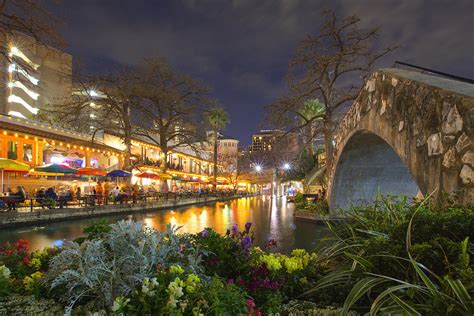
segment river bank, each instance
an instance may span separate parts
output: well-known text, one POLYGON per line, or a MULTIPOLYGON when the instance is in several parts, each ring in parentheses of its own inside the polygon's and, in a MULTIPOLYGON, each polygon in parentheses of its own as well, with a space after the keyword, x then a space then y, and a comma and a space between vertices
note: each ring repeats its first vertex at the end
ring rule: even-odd
POLYGON ((219 197, 195 197, 191 198, 175 199, 153 202, 129 204, 98 205, 80 208, 50 209, 31 212, 6 212, 0 213, 0 228, 9 227, 32 226, 39 224, 87 218, 121 214, 127 214, 145 212, 152 210, 169 209, 180 207, 204 204, 221 201, 227 201, 243 197, 239 195, 219 197))

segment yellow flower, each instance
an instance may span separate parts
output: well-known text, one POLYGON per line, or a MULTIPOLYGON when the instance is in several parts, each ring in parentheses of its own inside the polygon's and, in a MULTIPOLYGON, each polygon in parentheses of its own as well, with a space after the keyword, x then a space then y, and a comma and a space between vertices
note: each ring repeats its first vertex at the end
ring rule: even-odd
POLYGON ((31 277, 27 276, 23 279, 23 282, 22 283, 26 290, 28 290, 28 291, 32 289, 34 282, 34 281, 31 277))
POLYGON ((39 271, 36 272, 32 274, 31 275, 32 279, 35 281, 40 279, 44 277, 44 273, 43 273, 39 271))
POLYGON ((184 269, 180 266, 178 265, 172 265, 174 266, 170 266, 170 272, 176 274, 180 274, 184 273, 184 269))
POLYGON ((38 258, 35 258, 31 259, 28 265, 30 267, 34 269, 35 270, 39 270, 41 266, 41 260, 38 258))
POLYGON ((263 263, 265 263, 266 267, 271 271, 277 271, 281 269, 283 267, 282 266, 279 260, 276 256, 272 254, 267 254, 269 255, 263 255, 260 257, 260 261, 263 263))

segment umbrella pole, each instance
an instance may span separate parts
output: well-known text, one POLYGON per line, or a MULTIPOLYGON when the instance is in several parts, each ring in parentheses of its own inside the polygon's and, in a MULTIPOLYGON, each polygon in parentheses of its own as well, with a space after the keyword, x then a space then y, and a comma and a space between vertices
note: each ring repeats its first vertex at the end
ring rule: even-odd
POLYGON ((5 192, 4 187, 4 171, 2 168, 1 173, 1 192, 5 192))

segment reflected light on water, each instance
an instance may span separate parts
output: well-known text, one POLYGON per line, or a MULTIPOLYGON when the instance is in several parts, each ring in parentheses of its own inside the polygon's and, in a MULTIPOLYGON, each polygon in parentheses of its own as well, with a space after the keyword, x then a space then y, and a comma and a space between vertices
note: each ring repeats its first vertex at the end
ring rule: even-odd
MULTIPOLYGON (((109 224, 123 219, 127 220, 142 221, 147 226, 163 231, 168 223, 177 226, 183 226, 179 232, 184 233, 197 233, 209 226, 219 233, 224 234, 233 224, 237 224, 242 230, 246 222, 251 222, 256 244, 262 246, 268 239, 273 238, 277 240, 281 251, 296 247, 311 249, 317 239, 329 235, 324 226, 306 222, 294 222, 292 206, 287 207, 285 199, 261 197, 235 199, 226 203, 220 202, 171 210, 159 210, 145 213, 129 215, 118 215, 103 217, 109 224)), ((19 239, 29 239, 32 250, 43 248, 65 240, 72 240, 81 236, 83 229, 102 218, 89 218, 78 220, 45 224, 40 228, 25 228, 1 229, 0 234, 0 244, 7 241, 15 242, 19 239)))

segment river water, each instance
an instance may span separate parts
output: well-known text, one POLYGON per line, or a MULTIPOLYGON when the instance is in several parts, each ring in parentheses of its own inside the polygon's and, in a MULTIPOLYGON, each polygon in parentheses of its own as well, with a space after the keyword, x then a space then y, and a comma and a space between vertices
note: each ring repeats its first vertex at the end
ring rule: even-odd
MULTIPOLYGON (((218 202, 202 205, 165 210, 157 210, 139 214, 106 216, 102 218, 112 223, 125 219, 144 222, 148 226, 161 230, 169 223, 181 226, 180 232, 194 233, 202 231, 205 227, 210 227, 220 233, 224 233, 235 223, 242 229, 246 222, 252 222, 255 240, 255 244, 261 246, 269 239, 277 240, 278 251, 287 252, 294 248, 301 248, 312 250, 321 245, 326 237, 331 236, 325 225, 297 220, 293 217, 294 203, 287 204, 285 198, 271 198, 264 196, 258 197, 242 198, 224 202, 218 202)), ((71 240, 81 236, 83 229, 101 218, 96 218, 73 220, 39 225, 35 227, 21 227, 9 229, 5 228, 0 229, 0 245, 7 241, 14 242, 19 239, 26 239, 30 241, 30 249, 34 250, 53 245, 61 245, 64 240, 71 240)))

